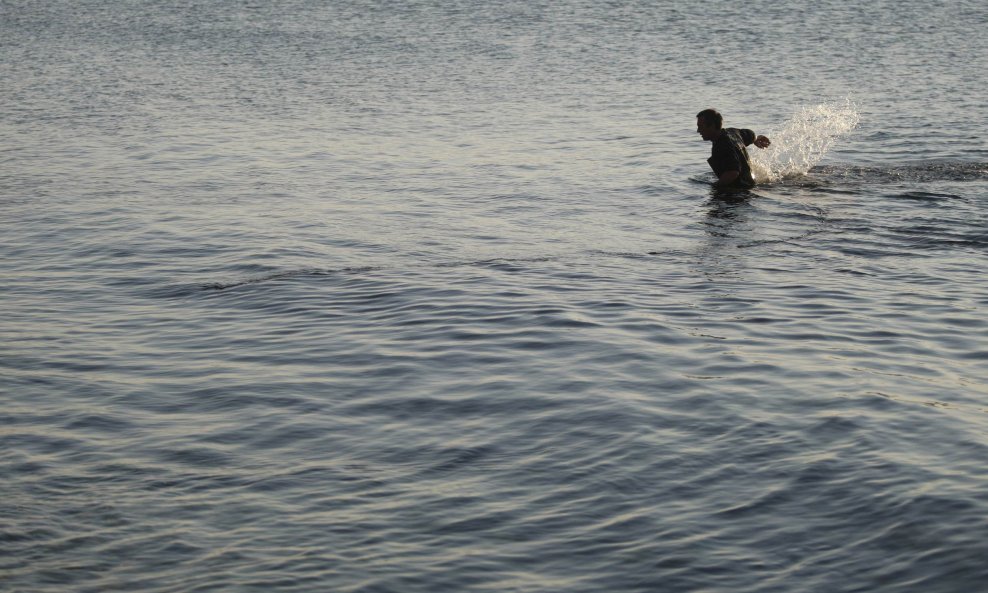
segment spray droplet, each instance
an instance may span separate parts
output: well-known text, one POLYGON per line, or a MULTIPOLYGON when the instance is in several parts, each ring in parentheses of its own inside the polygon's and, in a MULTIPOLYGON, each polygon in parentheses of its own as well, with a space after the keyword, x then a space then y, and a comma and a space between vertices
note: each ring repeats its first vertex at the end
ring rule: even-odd
POLYGON ((786 123, 782 130, 769 135, 772 143, 768 149, 751 152, 752 172, 758 182, 772 182, 803 175, 819 162, 838 138, 856 127, 860 119, 856 107, 848 98, 843 101, 833 102, 800 108, 786 123))

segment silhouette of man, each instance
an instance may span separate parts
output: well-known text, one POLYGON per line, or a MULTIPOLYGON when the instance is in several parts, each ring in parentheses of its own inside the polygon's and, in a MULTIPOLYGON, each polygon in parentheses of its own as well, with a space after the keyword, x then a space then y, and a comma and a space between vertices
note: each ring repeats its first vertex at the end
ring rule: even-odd
POLYGON ((714 109, 706 109, 697 114, 697 131, 704 140, 712 142, 712 156, 707 160, 718 179, 714 184, 717 188, 749 188, 755 185, 751 170, 749 157, 745 147, 752 144, 763 149, 771 144, 770 140, 762 135, 757 136, 751 129, 722 128, 723 116, 714 109))

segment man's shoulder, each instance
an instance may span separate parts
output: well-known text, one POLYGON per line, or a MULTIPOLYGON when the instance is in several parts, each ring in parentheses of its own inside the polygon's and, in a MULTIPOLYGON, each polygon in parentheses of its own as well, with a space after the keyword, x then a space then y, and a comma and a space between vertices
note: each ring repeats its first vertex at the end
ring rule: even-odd
POLYGON ((732 137, 742 142, 746 145, 751 144, 755 138, 755 134, 753 130, 748 129, 730 128, 726 128, 725 131, 732 137))
POLYGON ((713 148, 716 150, 731 150, 739 137, 735 128, 724 128, 721 134, 717 137, 713 143, 713 148))

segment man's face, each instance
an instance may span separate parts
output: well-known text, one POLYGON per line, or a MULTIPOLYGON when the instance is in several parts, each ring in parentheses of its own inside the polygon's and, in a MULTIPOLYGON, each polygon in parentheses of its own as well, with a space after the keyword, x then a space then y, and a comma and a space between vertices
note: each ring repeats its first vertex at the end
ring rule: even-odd
POLYGON ((717 131, 713 125, 705 123, 701 118, 697 118, 697 131, 705 141, 710 141, 716 138, 717 131))

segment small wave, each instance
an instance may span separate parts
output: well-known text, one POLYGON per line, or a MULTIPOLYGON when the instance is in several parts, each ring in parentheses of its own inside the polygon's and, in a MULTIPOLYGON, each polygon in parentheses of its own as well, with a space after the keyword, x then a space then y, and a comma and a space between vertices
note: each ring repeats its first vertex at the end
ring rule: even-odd
POLYGON ((455 261, 433 264, 434 267, 441 268, 450 268, 470 266, 512 269, 519 264, 546 262, 557 260, 560 256, 533 256, 531 257, 518 257, 512 258, 506 257, 492 258, 479 260, 455 261))
MULTIPOLYGON (((196 289, 200 291, 220 291, 250 285, 274 281, 339 275, 344 274, 357 274, 380 271, 386 269, 379 266, 355 266, 351 267, 328 269, 310 269, 288 270, 261 276, 223 282, 209 282, 196 285, 196 289)), ((425 264, 417 267, 451 268, 473 266, 512 271, 520 268, 521 264, 554 261, 560 259, 560 256, 536 256, 532 257, 508 258, 493 258, 478 260, 467 260, 425 264)))
POLYGON ((379 268, 364 266, 366 267, 351 267, 336 269, 313 269, 295 270, 280 272, 263 276, 228 282, 215 282, 200 284, 201 290, 224 290, 247 285, 277 280, 288 279, 299 277, 310 277, 323 276, 347 273, 357 273, 373 271, 379 268))
POLYGON ((755 152, 751 160, 753 174, 758 182, 774 182, 793 177, 804 175, 817 165, 838 138, 856 127, 860 118, 856 107, 848 98, 843 101, 832 102, 801 108, 788 120, 780 131, 770 134, 772 143, 769 148, 755 152))

